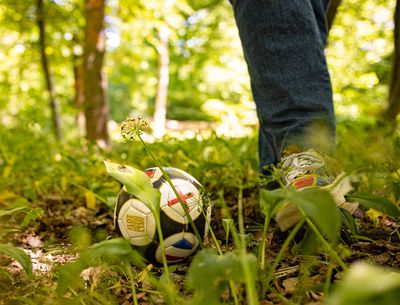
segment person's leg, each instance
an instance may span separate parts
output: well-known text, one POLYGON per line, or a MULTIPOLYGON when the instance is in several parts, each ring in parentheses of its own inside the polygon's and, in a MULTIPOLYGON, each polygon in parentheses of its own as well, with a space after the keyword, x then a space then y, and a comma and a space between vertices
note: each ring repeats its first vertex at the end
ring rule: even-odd
POLYGON ((304 149, 309 148, 309 144, 307 140, 307 130, 313 122, 322 120, 323 124, 328 128, 330 135, 330 141, 334 147, 335 127, 330 79, 324 54, 324 46, 327 34, 324 12, 327 6, 327 0, 259 0, 255 1, 237 0, 231 0, 251 79, 251 86, 260 124, 259 137, 260 170, 268 165, 277 163, 280 159, 282 152, 287 146, 295 144, 304 149))

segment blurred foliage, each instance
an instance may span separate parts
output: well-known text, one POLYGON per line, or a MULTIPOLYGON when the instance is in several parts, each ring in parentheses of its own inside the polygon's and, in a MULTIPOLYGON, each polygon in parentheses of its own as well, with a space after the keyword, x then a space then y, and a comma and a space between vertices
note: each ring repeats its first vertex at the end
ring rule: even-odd
POLYGON ((324 304, 329 305, 389 305, 396 304, 400 296, 400 274, 394 270, 381 268, 363 263, 358 263, 353 265, 349 273, 344 276, 343 281, 336 288, 326 301, 324 304))
POLYGON ((350 118, 369 117, 379 116, 382 109, 386 106, 391 67, 391 55, 393 51, 393 32, 394 24, 393 17, 395 0, 385 1, 380 0, 372 1, 349 0, 343 1, 336 16, 334 25, 329 34, 327 53, 327 57, 332 80, 337 113, 341 116, 346 116, 350 118))
MULTIPOLYGON (((174 0, 164 1, 109 0, 107 10, 107 56, 105 69, 109 83, 108 94, 112 119, 119 122, 130 114, 152 116, 158 80, 157 70, 158 62, 157 46, 159 42, 158 31, 161 25, 167 24, 170 30, 170 81, 168 95, 168 117, 172 119, 189 120, 226 120, 232 114, 246 118, 245 113, 254 112, 247 70, 229 2, 220 0, 174 0)), ((391 64, 394 0, 385 1, 381 0, 370 1, 350 0, 342 3, 330 34, 326 53, 331 73, 337 112, 341 116, 356 118, 362 116, 377 117, 386 103, 391 64)), ((50 129, 50 116, 40 63, 36 17, 35 0, 19 1, 4 0, 0 4, 0 86, 2 94, 0 98, 1 125, 14 126, 23 122, 34 122, 41 131, 46 132, 50 129)), ((54 79, 56 95, 61 104, 64 124, 69 139, 76 135, 73 66, 81 62, 84 22, 82 1, 72 0, 45 0, 47 46, 46 50, 54 79)))

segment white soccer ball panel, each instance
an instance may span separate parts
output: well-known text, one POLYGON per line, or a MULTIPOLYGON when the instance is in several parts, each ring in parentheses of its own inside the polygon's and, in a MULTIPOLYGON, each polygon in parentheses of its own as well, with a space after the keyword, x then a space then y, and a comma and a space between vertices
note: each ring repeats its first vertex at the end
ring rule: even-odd
POLYGON ((145 215, 147 215, 152 214, 151 210, 145 204, 139 200, 135 198, 131 198, 133 199, 129 199, 124 205, 124 206, 128 203, 136 210, 140 212, 145 215))
POLYGON ((140 201, 136 199, 131 199, 124 203, 120 210, 118 214, 118 225, 121 232, 124 238, 128 240, 134 245, 139 246, 143 246, 149 244, 153 240, 155 233, 156 229, 154 216, 151 214, 149 209, 140 201))
MULTIPOLYGON (((160 188, 161 195, 160 204, 161 208, 170 218, 179 223, 185 224, 190 223, 186 216, 186 212, 183 208, 173 190, 168 183, 163 183, 160 188)), ((182 200, 186 206, 188 211, 192 218, 192 219, 196 219, 201 213, 201 208, 202 204, 201 197, 197 188, 193 184, 188 181, 180 179, 173 179, 172 181, 182 200)))
MULTIPOLYGON (((197 248, 199 244, 198 240, 194 234, 189 232, 182 232, 170 236, 164 240, 164 245, 166 257, 169 263, 178 262, 183 260, 187 257, 191 255, 197 248)), ((160 245, 157 248, 155 257, 158 262, 162 263, 161 249, 160 245)))
POLYGON ((129 239, 129 241, 132 245, 137 246, 145 246, 149 244, 153 241, 153 238, 151 238, 148 236, 142 236, 138 237, 133 237, 129 239))

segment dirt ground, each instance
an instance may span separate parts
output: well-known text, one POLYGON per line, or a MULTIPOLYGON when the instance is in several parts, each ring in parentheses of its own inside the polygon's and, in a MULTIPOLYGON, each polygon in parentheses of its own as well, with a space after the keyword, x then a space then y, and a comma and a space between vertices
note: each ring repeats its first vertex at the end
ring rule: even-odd
MULTIPOLYGON (((36 285, 47 285, 49 289, 54 289, 56 284, 52 279, 54 272, 54 267, 74 260, 76 256, 71 250, 70 231, 77 226, 88 228, 92 233, 94 243, 116 235, 113 227, 112 210, 100 204, 93 210, 86 208, 83 202, 76 201, 71 198, 61 198, 54 196, 44 196, 38 206, 44 210, 44 215, 35 221, 23 232, 14 232, 6 233, 11 243, 22 248, 28 253, 32 260, 34 273, 39 276, 43 275, 36 285)), ((356 221, 358 225, 360 239, 351 239, 347 234, 342 234, 342 255, 346 263, 350 264, 356 261, 363 260, 379 265, 396 268, 400 267, 400 255, 399 224, 394 220, 382 215, 372 220, 365 212, 359 211, 356 221)), ((317 284, 323 284, 327 273, 327 265, 322 262, 326 259, 322 254, 315 255, 299 254, 294 244, 283 259, 278 267, 275 284, 276 290, 289 298, 293 295, 303 294, 302 300, 307 304, 319 304, 324 296, 315 288, 317 284), (301 286, 304 291, 299 292, 299 281, 303 281, 301 286)), ((243 199, 245 215, 246 227, 252 235, 252 240, 249 244, 249 250, 256 252, 258 243, 261 238, 262 224, 262 218, 256 204, 257 200, 253 191, 248 191, 243 199)), ((29 294, 23 284, 23 276, 21 267, 13 260, 3 255, 0 259, 0 267, 15 275, 15 278, 3 279, 0 290, 6 290, 9 285, 15 285, 15 290, 9 294, 21 293, 29 294)), ((272 221, 268 235, 268 245, 266 253, 266 262, 272 262, 276 256, 287 234, 280 231, 272 221)), ((211 225, 223 249, 228 251, 234 247, 230 241, 226 245, 225 238, 225 232, 222 225, 220 209, 214 206, 211 225)), ((180 264, 173 273, 174 280, 185 293, 185 276, 190 264, 190 260, 180 264)), ((129 304, 129 289, 121 287, 114 287, 114 294, 121 297, 120 304, 129 304)), ((236 200, 235 196, 227 194, 226 199, 231 215, 235 220, 237 215, 236 200)), ((280 304, 273 294, 268 294, 263 304, 280 304)), ((148 296, 145 292, 140 292, 137 297, 143 304, 147 304, 148 296)), ((333 272, 333 279, 341 278, 341 271, 338 266, 333 272)), ((18 217, 13 217, 8 221, 18 223, 18 217)), ((96 270, 91 269, 88 276, 92 277, 96 270)), ((304 234, 303 230, 296 239, 300 240, 304 234)), ((154 271, 161 274, 162 270, 153 267, 154 271)), ((1 300, 0 304, 10 304, 1 300)))

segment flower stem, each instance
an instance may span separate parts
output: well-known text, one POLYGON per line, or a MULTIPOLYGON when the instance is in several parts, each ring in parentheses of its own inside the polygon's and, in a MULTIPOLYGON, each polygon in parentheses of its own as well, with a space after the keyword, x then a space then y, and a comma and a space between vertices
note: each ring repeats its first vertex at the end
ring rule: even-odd
POLYGON ((203 241, 199 233, 197 228, 192 219, 191 216, 187 210, 185 205, 183 201, 171 180, 166 172, 162 166, 155 157, 147 145, 143 140, 139 134, 138 133, 138 137, 141 142, 145 148, 145 149, 153 161, 160 170, 172 189, 177 198, 180 203, 182 208, 185 212, 186 216, 187 217, 196 236, 199 241, 199 244, 202 249, 204 249, 204 246, 203 241))
MULTIPOLYGON (((224 191, 222 190, 218 192, 220 200, 222 207, 222 214, 224 217, 231 218, 228 211, 226 202, 224 198, 224 191)), ((235 305, 239 305, 238 293, 235 285, 233 281, 229 279, 229 283, 232 295, 234 299, 234 303, 235 305)), ((232 226, 232 235, 235 245, 238 246, 239 244, 239 240, 237 237, 236 229, 235 226, 232 226)), ((220 255, 224 255, 223 254, 221 250, 220 255)))
POLYGON ((240 244, 239 242, 240 250, 240 258, 245 278, 246 294, 247 303, 250 305, 255 305, 259 304, 256 290, 255 285, 255 280, 249 266, 248 261, 246 258, 247 254, 246 246, 245 233, 243 214, 243 186, 241 185, 239 186, 238 201, 238 217, 240 237, 240 244))
POLYGON ((261 257, 260 268, 261 270, 265 270, 265 257, 266 241, 267 233, 269 225, 270 219, 270 215, 265 215, 265 219, 264 224, 262 236, 261 247, 261 257))
POLYGON ((134 302, 134 305, 138 305, 138 299, 137 301, 136 291, 135 287, 133 274, 131 268, 132 267, 128 264, 126 264, 126 270, 128 274, 131 286, 133 302, 134 302))
POLYGON ((160 217, 158 213, 157 215, 155 215, 156 224, 157 228, 157 232, 159 240, 161 252, 161 256, 163 265, 164 271, 166 277, 169 278, 169 272, 168 265, 165 252, 164 241, 162 233, 161 226, 160 217))
POLYGON ((215 234, 212 228, 209 219, 203 209, 202 212, 202 213, 208 227, 214 244, 216 248, 219 255, 221 255, 223 254, 220 246, 217 239, 215 234))

